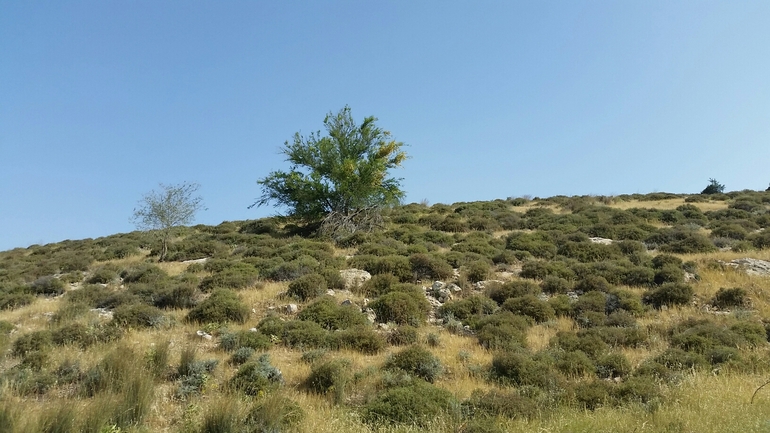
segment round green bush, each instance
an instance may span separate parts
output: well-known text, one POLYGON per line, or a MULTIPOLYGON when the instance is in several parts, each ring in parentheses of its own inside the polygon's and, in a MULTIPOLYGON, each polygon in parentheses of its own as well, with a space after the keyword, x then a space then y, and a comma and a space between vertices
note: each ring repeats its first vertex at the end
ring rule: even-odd
POLYGON ((387 338, 388 343, 395 346, 400 346, 412 344, 417 342, 418 337, 417 328, 407 325, 402 325, 392 329, 388 335, 387 338))
POLYGON ((345 359, 334 359, 315 364, 312 368, 310 374, 305 381, 305 386, 312 392, 323 395, 332 394, 336 403, 342 402, 346 392, 353 379, 350 362, 345 359))
POLYGON ((394 291, 381 296, 369 305, 375 313, 378 321, 381 323, 393 322, 399 325, 405 325, 419 326, 424 322, 427 316, 427 302, 421 294, 417 293, 411 293, 398 291, 394 291))
POLYGON ((113 317, 112 321, 116 324, 123 327, 142 328, 158 328, 169 324, 169 319, 165 316, 161 310, 153 306, 142 304, 130 304, 117 307, 113 312, 113 317))
POLYGON ((666 283, 655 289, 647 291, 642 298, 643 302, 652 306, 657 309, 663 306, 669 306, 686 305, 691 302, 694 294, 692 287, 690 285, 682 283, 666 283))
POLYGON ((249 309, 238 297, 235 293, 227 289, 216 289, 210 297, 200 303, 187 314, 187 321, 199 323, 224 323, 228 322, 245 323, 249 316, 249 309))
POLYGON ((300 277, 290 283, 287 294, 301 301, 305 301, 319 296, 326 293, 327 288, 326 281, 322 275, 318 274, 308 274, 300 277))
POLYGON ((355 326, 367 323, 366 317, 357 306, 351 305, 338 305, 336 300, 330 296, 324 296, 304 307, 297 316, 297 319, 315 322, 319 324, 326 329, 330 330, 345 329, 355 326))
POLYGON ((747 291, 741 288, 720 288, 710 302, 714 307, 722 309, 732 307, 742 307, 746 306, 748 302, 747 291))
POLYGON ((380 394, 363 408, 363 420, 369 425, 386 424, 399 424, 423 427, 437 418, 450 412, 457 407, 457 402, 450 392, 423 381, 417 380, 409 385, 390 388, 380 394))
POLYGON ((500 308, 504 310, 509 311, 515 314, 530 317, 537 323, 541 323, 546 321, 551 320, 555 317, 555 312, 548 302, 543 301, 532 295, 525 295, 525 296, 507 299, 500 308))
POLYGON ((417 345, 413 345, 392 355, 384 365, 384 369, 392 371, 402 371, 431 383, 435 381, 443 372, 443 367, 438 359, 429 351, 417 345))

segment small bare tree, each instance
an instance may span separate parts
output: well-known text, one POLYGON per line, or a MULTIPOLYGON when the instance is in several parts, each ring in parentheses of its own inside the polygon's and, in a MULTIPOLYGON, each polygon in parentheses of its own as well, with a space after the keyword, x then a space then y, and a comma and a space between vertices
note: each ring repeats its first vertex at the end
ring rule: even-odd
POLYGON ((175 227, 188 224, 192 222, 197 211, 203 209, 203 200, 197 193, 200 187, 198 183, 189 183, 185 182, 177 185, 168 185, 160 184, 160 191, 152 191, 144 195, 134 210, 131 220, 140 230, 158 230, 162 241, 162 246, 159 261, 165 260, 168 250, 168 243, 175 227))

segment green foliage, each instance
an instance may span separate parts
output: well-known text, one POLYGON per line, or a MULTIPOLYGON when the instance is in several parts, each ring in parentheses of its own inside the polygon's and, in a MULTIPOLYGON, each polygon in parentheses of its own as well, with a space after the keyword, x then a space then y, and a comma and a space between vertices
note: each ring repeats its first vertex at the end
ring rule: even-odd
POLYGON ((31 283, 30 288, 33 293, 42 295, 53 296, 62 295, 65 291, 65 286, 64 282, 57 278, 50 276, 40 278, 31 283))
POLYGON ((643 296, 642 301, 658 309, 664 306, 670 306, 685 305, 689 304, 692 300, 694 292, 691 286, 683 283, 666 283, 659 287, 648 291, 643 296))
POLYGON ((501 307, 504 310, 510 311, 515 314, 525 316, 532 318, 535 322, 540 323, 553 319, 555 316, 555 312, 551 306, 545 301, 539 299, 533 295, 527 295, 519 297, 510 298, 505 301, 501 307))
POLYGON ((351 384, 353 377, 350 362, 345 359, 334 359, 316 364, 312 367, 311 372, 305 381, 305 385, 309 390, 318 394, 327 395, 332 395, 334 403, 341 403, 346 395, 347 389, 351 384))
POLYGON ((392 371, 401 371, 424 380, 431 383, 435 381, 443 372, 443 367, 438 359, 429 351, 417 345, 412 345, 392 355, 385 363, 384 369, 392 371))
POLYGON ((305 416, 305 414, 301 406, 296 402, 287 397, 280 395, 271 394, 257 401, 248 414, 245 420, 246 430, 251 433, 276 433, 288 431, 301 423, 305 416))
POLYGON ((491 272, 491 267, 488 262, 479 260, 470 263, 462 269, 464 275, 470 282, 474 283, 480 281, 486 280, 489 276, 491 272))
POLYGON ((134 328, 157 328, 165 326, 169 324, 169 319, 164 315, 162 311, 155 307, 143 304, 131 304, 129 305, 122 305, 116 308, 113 312, 113 322, 119 326, 134 328))
POLYGON ((241 330, 236 332, 222 332, 220 335, 220 348, 229 352, 234 351, 240 348, 248 348, 261 351, 269 349, 272 345, 270 337, 259 331, 256 332, 248 330, 241 330))
POLYGON ((398 179, 386 177, 389 170, 400 166, 407 156, 401 149, 404 144, 391 139, 391 134, 375 125, 376 117, 367 117, 359 126, 353 121, 350 108, 346 106, 336 114, 328 113, 323 122, 329 136, 321 137, 320 132, 304 137, 296 132, 292 142, 286 141, 282 151, 291 165, 291 171, 275 171, 258 181, 262 189, 262 195, 253 205, 261 206, 271 203, 287 208, 290 216, 306 221, 319 221, 324 218, 339 216, 334 232, 340 235, 347 235, 359 228, 369 230, 376 221, 372 221, 366 211, 398 203, 403 196, 398 179))
POLYGON ((710 302, 714 307, 722 309, 733 307, 744 307, 748 304, 747 290, 740 288, 720 288, 710 302))
POLYGON ((411 291, 406 292, 402 291, 393 291, 381 296, 369 305, 374 311, 378 321, 382 323, 391 322, 401 325, 406 325, 419 326, 424 322, 427 316, 427 310, 428 306, 427 302, 422 294, 411 291))
POLYGON ((725 186, 717 181, 716 179, 710 178, 709 183, 701 192, 701 194, 707 195, 720 194, 724 192, 725 186))
POLYGON ((308 274, 300 277, 290 283, 287 294, 301 301, 306 301, 319 296, 325 293, 327 289, 326 281, 322 275, 318 274, 308 274))
POLYGON ((269 362, 269 354, 264 354, 259 357, 257 361, 249 362, 242 365, 228 383, 231 388, 238 390, 250 396, 257 396, 262 392, 266 392, 283 384, 283 378, 281 372, 269 362))
POLYGON ((387 342, 392 345, 396 346, 400 346, 412 344, 416 343, 418 338, 417 328, 407 325, 402 325, 392 329, 389 333, 387 337, 387 342))
POLYGON ((159 230, 161 237, 162 247, 158 261, 163 261, 168 251, 168 243, 175 227, 188 224, 193 221, 196 212, 203 208, 202 198, 196 195, 200 185, 193 183, 183 183, 178 185, 160 185, 161 191, 152 191, 148 193, 139 201, 138 206, 134 211, 132 219, 138 228, 142 230, 159 230))
POLYGON ((219 271, 210 276, 206 277, 201 281, 200 286, 201 290, 205 292, 211 291, 215 288, 222 288, 238 290, 251 286, 256 282, 259 276, 259 272, 252 266, 242 262, 238 262, 219 271))
POLYGON ((504 384, 519 386, 532 386, 544 389, 553 389, 558 388, 561 384, 561 379, 558 373, 547 363, 543 360, 534 358, 528 354, 521 352, 499 352, 494 355, 492 362, 491 373, 492 377, 504 384))
POLYGON ((507 282, 502 285, 492 285, 487 291, 487 296, 493 300, 499 305, 502 305, 507 299, 529 295, 538 295, 540 292, 540 287, 536 284, 529 281, 516 280, 507 282))
POLYGON ((345 329, 366 323, 366 316, 362 314, 359 308, 353 305, 338 305, 335 299, 330 296, 324 296, 303 308, 297 316, 298 320, 305 320, 315 322, 319 324, 326 329, 330 330, 345 329))
POLYGON ((355 350, 362 353, 370 355, 375 354, 384 349, 386 342, 384 338, 367 325, 359 325, 342 331, 334 333, 332 337, 332 344, 336 347, 351 350, 355 350))
POLYGON ((452 266, 443 259, 429 254, 414 254, 409 257, 409 261, 412 267, 412 271, 416 280, 444 280, 452 276, 453 272, 452 266))
POLYGON ((420 380, 416 380, 409 384, 388 389, 380 394, 363 408, 363 420, 370 425, 385 424, 399 424, 420 426, 424 427, 430 422, 447 413, 451 414, 457 404, 455 399, 450 392, 420 380))
POLYGON ((191 322, 204 323, 224 323, 228 322, 243 323, 249 318, 249 309, 238 297, 234 292, 226 289, 217 289, 212 293, 210 297, 203 301, 190 311, 187 316, 187 320, 191 322))

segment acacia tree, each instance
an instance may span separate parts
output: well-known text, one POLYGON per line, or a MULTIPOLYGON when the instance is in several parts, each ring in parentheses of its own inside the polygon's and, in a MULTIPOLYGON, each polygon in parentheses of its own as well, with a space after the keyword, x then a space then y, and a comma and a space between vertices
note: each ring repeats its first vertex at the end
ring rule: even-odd
POLYGON ((320 223, 320 231, 335 237, 360 230, 370 230, 381 222, 380 211, 383 207, 399 203, 404 195, 400 188, 400 179, 387 176, 389 170, 400 166, 407 156, 402 149, 403 143, 393 140, 391 134, 377 126, 375 117, 366 117, 360 125, 353 120, 350 108, 346 106, 338 112, 327 114, 323 122, 328 135, 322 137, 320 131, 305 137, 296 132, 291 142, 286 141, 281 151, 291 165, 290 171, 275 171, 257 181, 262 189, 262 196, 250 207, 271 204, 288 209, 288 216, 307 223, 320 223))
POLYGON ((162 246, 159 261, 163 261, 167 254, 169 240, 175 227, 188 224, 192 222, 197 211, 203 209, 203 202, 201 197, 197 195, 200 185, 196 183, 189 183, 185 182, 177 185, 168 185, 160 184, 160 191, 152 191, 144 195, 134 210, 132 220, 139 230, 158 230, 161 238, 162 246))

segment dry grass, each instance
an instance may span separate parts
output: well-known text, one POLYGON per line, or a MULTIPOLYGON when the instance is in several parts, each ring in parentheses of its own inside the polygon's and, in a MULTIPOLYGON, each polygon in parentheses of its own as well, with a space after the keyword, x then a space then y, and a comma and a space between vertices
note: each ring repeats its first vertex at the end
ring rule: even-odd
POLYGON ((691 204, 695 206, 703 212, 723 209, 727 208, 728 203, 724 201, 714 201, 687 203, 684 198, 675 198, 673 199, 650 201, 615 201, 608 206, 610 207, 623 210, 634 208, 646 208, 666 210, 671 210, 685 204, 691 204))

